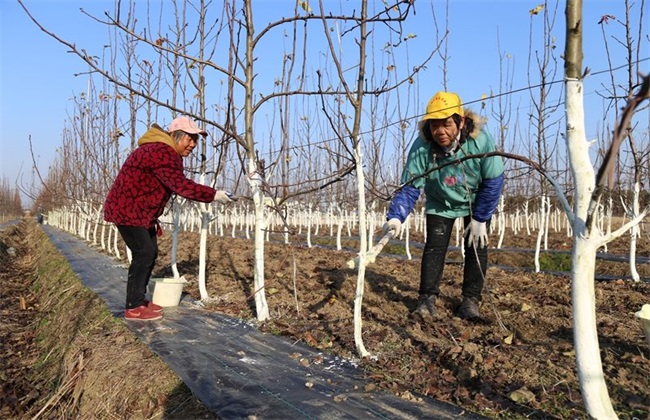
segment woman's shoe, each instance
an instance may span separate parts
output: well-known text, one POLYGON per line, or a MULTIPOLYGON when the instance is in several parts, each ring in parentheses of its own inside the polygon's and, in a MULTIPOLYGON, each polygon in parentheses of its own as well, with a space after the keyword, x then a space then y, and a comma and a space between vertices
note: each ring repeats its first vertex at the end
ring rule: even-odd
POLYGON ((127 320, 150 321, 161 319, 164 316, 159 312, 154 311, 145 305, 142 305, 135 308, 125 310, 124 317, 127 320))
POLYGON ((145 306, 146 306, 151 310, 155 312, 162 312, 163 309, 164 308, 159 305, 153 303, 153 302, 146 300, 144 300, 145 306))

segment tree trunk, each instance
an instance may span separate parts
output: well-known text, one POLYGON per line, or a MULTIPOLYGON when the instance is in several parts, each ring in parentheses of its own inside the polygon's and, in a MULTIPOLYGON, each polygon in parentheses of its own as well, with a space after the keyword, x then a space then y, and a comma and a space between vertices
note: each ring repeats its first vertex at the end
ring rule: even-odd
MULTIPOLYGON (((639 224, 635 224, 630 231, 630 243, 629 262, 629 266, 632 278, 636 282, 640 282, 640 276, 636 268, 636 261, 637 239, 640 232, 639 224)), ((632 219, 640 214, 640 204, 639 200, 641 185, 637 180, 634 184, 634 190, 632 211, 631 218, 632 219)))
POLYGON ((617 418, 612 406, 605 383, 600 354, 596 324, 594 275, 597 249, 603 237, 594 225, 590 226, 586 225, 590 202, 595 188, 595 173, 589 157, 589 144, 586 140, 584 117, 583 86, 582 79, 582 0, 568 0, 566 7, 565 87, 566 97, 566 141, 570 164, 575 184, 575 190, 572 263, 572 297, 574 341, 579 382, 585 408, 589 416, 598 419, 610 419, 617 418))
POLYGON ((256 172, 257 161, 252 158, 249 162, 249 173, 254 174, 250 180, 251 188, 253 195, 255 219, 254 230, 254 290, 253 290, 256 307, 257 321, 265 321, 270 318, 268 305, 265 297, 264 254, 265 245, 264 241, 266 224, 265 212, 264 195, 261 186, 262 182, 259 175, 256 172))
POLYGON ((206 273, 207 241, 208 227, 210 219, 210 215, 208 212, 208 205, 204 203, 201 203, 201 219, 200 240, 199 263, 199 269, 198 278, 200 295, 202 301, 209 298, 206 285, 206 273))
POLYGON ((365 285, 366 257, 366 253, 368 249, 367 238, 367 222, 365 200, 365 185, 360 141, 358 142, 355 151, 357 177, 359 198, 358 196, 359 220, 359 235, 360 243, 359 262, 354 305, 354 338, 357 351, 360 357, 367 357, 369 354, 364 345, 362 335, 362 304, 365 285))

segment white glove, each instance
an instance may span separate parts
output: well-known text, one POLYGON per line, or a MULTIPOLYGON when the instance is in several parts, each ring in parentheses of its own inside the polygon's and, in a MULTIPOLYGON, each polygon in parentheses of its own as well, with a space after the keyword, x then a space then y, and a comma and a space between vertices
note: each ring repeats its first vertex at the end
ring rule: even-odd
POLYGON ((482 248, 487 246, 488 242, 488 237, 486 223, 477 221, 472 218, 470 225, 466 227, 464 232, 464 236, 468 237, 468 245, 470 246, 474 245, 475 248, 482 248))
POLYGON ((397 237, 401 231, 402 224, 399 219, 396 218, 392 218, 386 222, 383 226, 383 234, 385 235, 390 232, 391 232, 393 237, 397 237))
POLYGON ((218 190, 220 191, 217 191, 214 197, 214 201, 216 201, 220 203, 221 204, 226 204, 237 200, 235 198, 234 199, 231 193, 222 190, 218 190))

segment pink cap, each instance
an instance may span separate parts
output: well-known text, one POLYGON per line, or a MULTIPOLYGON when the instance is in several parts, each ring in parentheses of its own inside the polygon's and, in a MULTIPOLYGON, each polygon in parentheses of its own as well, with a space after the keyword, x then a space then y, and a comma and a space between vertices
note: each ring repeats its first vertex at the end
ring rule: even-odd
POLYGON ((200 134, 203 136, 207 136, 208 132, 201 130, 193 120, 186 116, 182 116, 174 119, 171 123, 169 127, 169 133, 179 130, 181 130, 189 134, 200 134))

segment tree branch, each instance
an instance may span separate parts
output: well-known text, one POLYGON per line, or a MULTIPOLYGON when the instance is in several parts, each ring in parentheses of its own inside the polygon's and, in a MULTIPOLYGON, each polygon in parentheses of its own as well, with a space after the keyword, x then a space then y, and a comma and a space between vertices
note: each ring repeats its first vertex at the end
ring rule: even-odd
POLYGON ((631 120, 637 107, 645 100, 650 98, 650 75, 645 75, 642 84, 637 94, 629 98, 628 103, 624 109, 620 121, 615 130, 612 142, 604 157, 603 162, 597 174, 595 189, 593 193, 589 206, 586 224, 587 228, 591 230, 594 220, 594 215, 601 197, 606 187, 607 179, 612 176, 615 164, 618 159, 618 156, 621 145, 627 135, 631 120))

